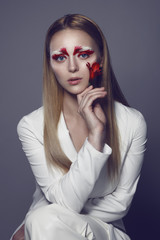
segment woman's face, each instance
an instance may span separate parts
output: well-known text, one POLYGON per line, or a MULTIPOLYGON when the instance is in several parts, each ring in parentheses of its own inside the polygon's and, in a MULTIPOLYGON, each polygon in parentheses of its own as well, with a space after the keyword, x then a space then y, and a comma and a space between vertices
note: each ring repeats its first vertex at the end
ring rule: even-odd
POLYGON ((62 30, 56 33, 52 38, 50 44, 50 63, 57 80, 64 90, 72 94, 78 94, 82 92, 89 84, 89 70, 86 64, 90 62, 90 66, 95 62, 99 62, 100 58, 99 50, 97 45, 93 39, 85 32, 81 30, 76 30, 67 28, 69 29, 62 30))

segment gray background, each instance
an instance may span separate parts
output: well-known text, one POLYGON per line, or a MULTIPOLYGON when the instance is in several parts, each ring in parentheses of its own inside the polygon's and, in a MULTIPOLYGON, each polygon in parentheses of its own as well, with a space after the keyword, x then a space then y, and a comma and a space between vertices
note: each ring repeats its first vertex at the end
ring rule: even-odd
POLYGON ((0 239, 7 240, 12 232, 23 219, 26 212, 32 200, 32 194, 34 190, 34 179, 17 137, 16 128, 18 122, 22 116, 41 106, 42 80, 42 62, 44 39, 46 31, 49 26, 53 21, 67 13, 81 13, 90 17, 96 21, 102 29, 108 41, 113 67, 116 75, 121 87, 131 106, 135 107, 142 112, 146 119, 148 126, 148 149, 146 153, 141 179, 131 208, 125 220, 128 232, 132 236, 132 240, 153 239, 158 239, 158 234, 159 228, 157 222, 160 215, 160 196, 159 192, 160 178, 159 170, 160 166, 159 151, 159 119, 160 115, 159 110, 160 101, 159 97, 160 75, 160 68, 158 67, 160 60, 160 2, 155 0, 139 0, 135 1, 123 0, 99 0, 95 1, 91 0, 60 0, 56 1, 46 0, 32 1, 16 0, 12 1, 0 0, 0 7, 0 117, 0 182, 1 186, 0 195, 0 239))

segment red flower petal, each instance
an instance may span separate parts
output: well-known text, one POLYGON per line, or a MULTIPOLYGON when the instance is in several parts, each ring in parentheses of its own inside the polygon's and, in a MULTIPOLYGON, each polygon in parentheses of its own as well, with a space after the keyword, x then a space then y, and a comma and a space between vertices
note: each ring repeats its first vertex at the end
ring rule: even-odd
POLYGON ((92 80, 98 76, 101 75, 101 69, 99 63, 96 62, 92 64, 91 68, 90 65, 90 63, 89 62, 85 65, 89 68, 90 74, 90 80, 92 80))

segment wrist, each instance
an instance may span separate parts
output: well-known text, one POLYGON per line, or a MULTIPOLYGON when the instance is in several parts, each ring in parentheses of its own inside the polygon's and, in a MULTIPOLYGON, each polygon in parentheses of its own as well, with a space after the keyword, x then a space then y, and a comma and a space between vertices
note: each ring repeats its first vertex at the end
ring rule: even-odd
POLYGON ((103 150, 105 143, 105 138, 101 136, 98 134, 94 135, 90 134, 88 136, 88 140, 91 145, 97 150, 101 152, 103 152, 103 150))

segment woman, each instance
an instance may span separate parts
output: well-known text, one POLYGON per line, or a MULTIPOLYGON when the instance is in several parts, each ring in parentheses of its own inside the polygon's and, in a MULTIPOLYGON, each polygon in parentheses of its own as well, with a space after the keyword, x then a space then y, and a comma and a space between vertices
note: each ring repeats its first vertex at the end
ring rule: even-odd
POLYGON ((141 113, 134 109, 129 107, 119 87, 111 67, 108 48, 103 34, 97 25, 87 17, 77 14, 71 14, 58 19, 49 29, 46 36, 44 55, 43 107, 22 118, 18 126, 18 134, 36 180, 36 190, 33 197, 33 202, 23 222, 14 235, 12 239, 24 239, 24 233, 26 240, 75 239, 96 239, 100 240, 109 239, 130 239, 126 233, 122 220, 127 213, 134 195, 139 178, 145 149, 146 137, 146 126, 145 121, 141 113))

